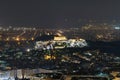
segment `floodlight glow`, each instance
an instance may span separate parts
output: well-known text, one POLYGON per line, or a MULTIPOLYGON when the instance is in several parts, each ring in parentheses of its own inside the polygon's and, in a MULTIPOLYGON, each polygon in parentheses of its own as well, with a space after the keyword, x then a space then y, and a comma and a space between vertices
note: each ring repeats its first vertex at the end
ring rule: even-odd
POLYGON ((120 29, 120 27, 115 27, 115 29, 120 29))

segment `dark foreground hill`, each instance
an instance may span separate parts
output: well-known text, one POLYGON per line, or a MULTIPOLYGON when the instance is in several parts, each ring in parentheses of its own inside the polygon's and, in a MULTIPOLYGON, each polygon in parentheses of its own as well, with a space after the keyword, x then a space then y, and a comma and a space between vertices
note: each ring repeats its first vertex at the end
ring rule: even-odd
POLYGON ((120 56, 120 41, 107 42, 97 41, 87 41, 89 46, 89 49, 98 49, 102 52, 111 53, 115 55, 120 56))

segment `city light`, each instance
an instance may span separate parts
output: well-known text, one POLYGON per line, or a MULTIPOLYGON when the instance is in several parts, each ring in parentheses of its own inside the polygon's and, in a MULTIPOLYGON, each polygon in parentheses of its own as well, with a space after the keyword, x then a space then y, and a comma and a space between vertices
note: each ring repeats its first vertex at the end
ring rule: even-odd
POLYGON ((47 60, 57 59, 56 58, 56 57, 52 55, 45 55, 44 59, 47 60))
POLYGON ((18 37, 16 37, 16 41, 20 41, 20 38, 18 37))
POLYGON ((29 47, 28 49, 26 49, 27 52, 31 52, 30 51, 29 47))

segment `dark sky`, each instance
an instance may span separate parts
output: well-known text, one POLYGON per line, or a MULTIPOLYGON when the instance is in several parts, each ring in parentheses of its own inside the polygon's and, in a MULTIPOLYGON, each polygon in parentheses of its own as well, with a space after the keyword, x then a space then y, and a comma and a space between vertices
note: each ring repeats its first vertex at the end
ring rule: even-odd
POLYGON ((34 25, 49 26, 56 26, 61 25, 59 26, 65 25, 69 26, 70 25, 79 24, 81 20, 88 19, 94 19, 98 20, 109 19, 107 20, 118 19, 119 21, 120 17, 120 0, 0 0, 0 24, 5 25, 32 25, 30 26, 34 25))

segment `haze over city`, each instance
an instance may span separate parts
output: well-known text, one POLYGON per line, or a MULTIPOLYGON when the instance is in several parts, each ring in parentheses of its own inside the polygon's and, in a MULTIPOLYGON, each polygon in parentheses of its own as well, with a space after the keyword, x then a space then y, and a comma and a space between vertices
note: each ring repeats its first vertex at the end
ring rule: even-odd
POLYGON ((120 9, 119 11, 120 4, 119 6, 120 1, 118 0, 74 0, 76 1, 70 0, 34 0, 18 0, 20 1, 12 0, 1 0, 0 5, 0 23, 1 25, 24 26, 36 26, 53 27, 71 27, 80 26, 87 23, 91 20, 95 21, 99 23, 104 22, 111 22, 116 20, 116 21, 120 22, 120 9))

